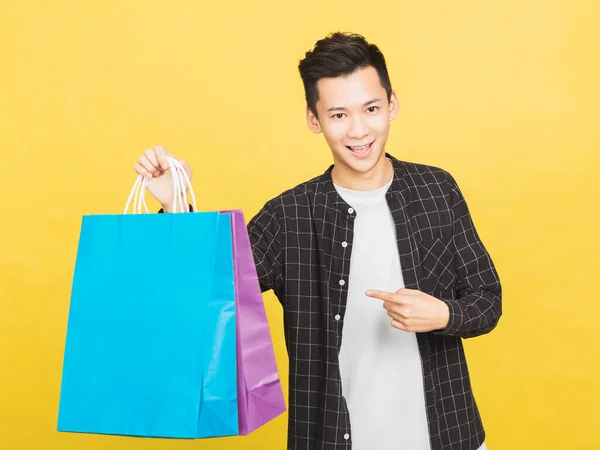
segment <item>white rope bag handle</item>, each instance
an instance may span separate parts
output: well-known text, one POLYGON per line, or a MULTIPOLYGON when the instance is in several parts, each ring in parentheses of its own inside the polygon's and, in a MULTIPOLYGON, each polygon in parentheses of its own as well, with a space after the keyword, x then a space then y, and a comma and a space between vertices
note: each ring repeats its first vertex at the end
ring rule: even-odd
MULTIPOLYGON (((172 157, 168 157, 167 161, 171 169, 173 180, 174 195, 173 208, 173 213, 181 211, 182 212, 188 211, 188 201, 186 184, 189 188, 192 199, 193 210, 198 211, 196 203, 196 198, 189 178, 181 163, 172 157)), ((142 208, 149 214, 149 210, 145 200, 145 193, 148 183, 148 178, 139 175, 135 182, 124 209, 124 214, 128 214, 129 208, 133 200, 133 214, 143 214, 142 208)))
POLYGON ((193 211, 198 211, 195 194, 191 184, 191 182, 184 168, 180 162, 175 159, 170 157, 168 161, 172 168, 174 184, 174 208, 173 213, 178 211, 177 205, 181 205, 181 211, 184 212, 189 211, 188 204, 187 190, 186 187, 188 187, 192 198, 193 211))
POLYGON ((124 210, 124 214, 127 214, 131 203, 133 200, 133 214, 141 214, 142 212, 141 207, 143 206, 146 212, 149 213, 149 211, 145 199, 144 193, 147 187, 148 181, 146 178, 140 175, 136 180, 132 189, 130 193, 124 210))

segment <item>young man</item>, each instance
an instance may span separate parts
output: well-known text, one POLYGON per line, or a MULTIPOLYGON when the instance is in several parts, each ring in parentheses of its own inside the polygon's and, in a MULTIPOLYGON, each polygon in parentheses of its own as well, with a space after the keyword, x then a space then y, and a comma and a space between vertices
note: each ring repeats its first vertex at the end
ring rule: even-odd
MULTIPOLYGON (((306 92, 308 127, 315 133, 322 133, 332 151, 334 164, 323 174, 273 198, 247 225, 262 291, 273 289, 283 306, 286 344, 290 361, 288 450, 352 449, 357 450, 475 450, 484 447, 484 430, 471 388, 461 339, 485 334, 495 327, 501 314, 501 287, 497 272, 476 231, 460 189, 450 174, 439 168, 397 160, 384 151, 391 122, 398 112, 398 101, 391 86, 383 54, 359 35, 336 33, 319 41, 298 65, 306 92)), ((147 150, 135 166, 137 172, 149 178, 149 189, 167 212, 172 210, 172 180, 164 158, 171 154, 161 146, 147 150)))

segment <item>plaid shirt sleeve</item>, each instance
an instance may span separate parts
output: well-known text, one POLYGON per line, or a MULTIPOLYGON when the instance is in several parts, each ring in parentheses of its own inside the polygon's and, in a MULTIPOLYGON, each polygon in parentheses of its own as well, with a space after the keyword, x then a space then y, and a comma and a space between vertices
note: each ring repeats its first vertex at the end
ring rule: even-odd
POLYGON ((273 290, 278 293, 280 288, 283 284, 283 271, 281 237, 281 227, 276 215, 275 208, 273 201, 269 201, 264 206, 251 220, 248 225, 248 231, 256 266, 260 286, 262 292, 273 290))
POLYGON ((476 230, 463 194, 452 176, 447 173, 447 183, 450 189, 451 209, 453 220, 453 240, 455 248, 454 260, 457 279, 456 284, 456 299, 442 299, 449 307, 450 317, 447 327, 434 333, 466 338, 478 336, 490 332, 497 324, 502 313, 502 296, 500 280, 491 258, 479 237, 476 230))

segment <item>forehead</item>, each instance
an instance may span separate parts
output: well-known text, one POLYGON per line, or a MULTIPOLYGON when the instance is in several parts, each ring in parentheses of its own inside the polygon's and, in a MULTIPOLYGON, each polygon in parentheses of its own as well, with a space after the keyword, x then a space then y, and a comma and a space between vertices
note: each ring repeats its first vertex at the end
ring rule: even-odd
POLYGON ((331 78, 322 78, 317 83, 317 87, 319 95, 319 100, 317 103, 317 109, 327 109, 331 107, 345 107, 349 108, 362 105, 376 97, 384 98, 385 94, 385 90, 381 84, 379 76, 375 68, 371 66, 358 70, 347 76, 331 78))

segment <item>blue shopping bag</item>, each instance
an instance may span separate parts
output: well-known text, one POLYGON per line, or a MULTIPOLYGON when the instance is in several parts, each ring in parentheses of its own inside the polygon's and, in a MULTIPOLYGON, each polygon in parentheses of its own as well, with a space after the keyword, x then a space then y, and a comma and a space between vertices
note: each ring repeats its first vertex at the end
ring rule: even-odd
POLYGON ((59 431, 158 437, 187 438, 236 435, 238 431, 236 365, 236 328, 231 226, 229 216, 210 213, 110 215, 88 216, 83 218, 73 282, 64 359, 58 422, 59 431))

